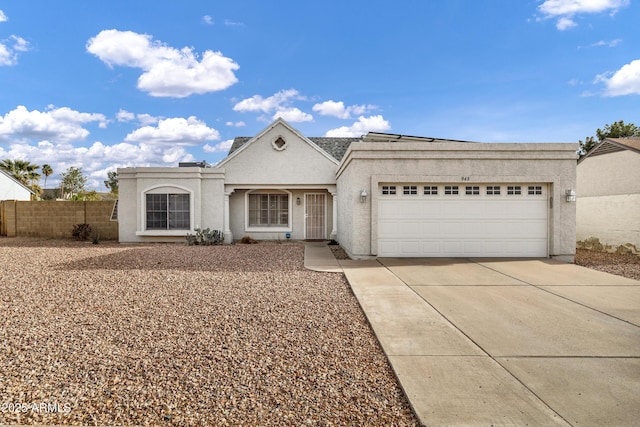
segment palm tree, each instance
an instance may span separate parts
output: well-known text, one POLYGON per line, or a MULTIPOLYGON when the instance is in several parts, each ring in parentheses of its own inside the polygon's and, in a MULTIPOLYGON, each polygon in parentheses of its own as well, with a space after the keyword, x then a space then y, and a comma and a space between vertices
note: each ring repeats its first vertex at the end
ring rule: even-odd
POLYGON ((8 172, 18 181, 27 186, 36 184, 40 178, 40 174, 36 170, 41 166, 32 164, 28 161, 6 159, 0 162, 0 168, 8 172))
POLYGON ((47 187, 47 177, 53 174, 53 170, 49 164, 44 164, 41 168, 42 173, 45 177, 44 186, 45 190, 47 187))

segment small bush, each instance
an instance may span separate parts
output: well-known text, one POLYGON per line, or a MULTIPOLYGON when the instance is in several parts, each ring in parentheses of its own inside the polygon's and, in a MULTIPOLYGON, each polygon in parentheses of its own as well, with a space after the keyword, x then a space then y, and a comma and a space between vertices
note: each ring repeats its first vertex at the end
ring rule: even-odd
POLYGON ((100 235, 99 233, 95 233, 91 235, 91 238, 92 244, 99 244, 100 242, 100 235))
POLYGON ((83 224, 77 224, 73 226, 72 235, 77 241, 86 241, 89 237, 91 234, 92 229, 90 225, 85 223, 81 223, 83 224))
POLYGON ((255 244, 259 243, 259 241, 254 239, 249 236, 244 235, 239 241, 239 243, 248 244, 255 244))
POLYGON ((187 245, 191 246, 192 245, 219 245, 224 243, 224 233, 220 230, 215 230, 195 228, 194 231, 197 233, 194 235, 188 233, 186 237, 187 245))

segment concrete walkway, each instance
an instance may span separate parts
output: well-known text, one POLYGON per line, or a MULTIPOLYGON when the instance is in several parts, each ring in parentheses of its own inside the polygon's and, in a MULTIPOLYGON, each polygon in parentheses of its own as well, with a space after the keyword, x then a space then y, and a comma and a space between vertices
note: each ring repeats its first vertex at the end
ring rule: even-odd
MULTIPOLYGON (((640 282, 572 265, 545 260, 447 259, 381 259, 364 261, 338 261, 372 326, 411 404, 422 423, 429 426, 452 425, 524 425, 627 426, 638 425, 640 418, 640 282)), ((319 250, 310 260, 328 254, 319 250)), ((325 260, 320 265, 334 264, 325 260)))

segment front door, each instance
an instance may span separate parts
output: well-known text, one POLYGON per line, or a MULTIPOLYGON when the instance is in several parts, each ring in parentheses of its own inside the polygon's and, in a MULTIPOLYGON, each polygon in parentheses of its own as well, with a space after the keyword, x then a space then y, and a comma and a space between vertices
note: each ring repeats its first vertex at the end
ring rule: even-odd
POLYGON ((305 239, 326 239, 326 201, 325 194, 319 193, 305 193, 305 239))

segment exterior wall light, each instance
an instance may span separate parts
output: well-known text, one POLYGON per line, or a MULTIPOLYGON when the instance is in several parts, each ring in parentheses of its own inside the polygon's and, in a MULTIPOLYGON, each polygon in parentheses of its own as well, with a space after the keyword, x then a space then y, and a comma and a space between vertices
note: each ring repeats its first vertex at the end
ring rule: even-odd
POLYGON ((571 189, 567 189, 565 192, 567 202, 576 202, 576 194, 575 190, 571 189))
POLYGON ((361 203, 365 203, 367 198, 368 194, 366 190, 362 190, 360 193, 360 201, 361 203))
POLYGON ((296 199, 296 205, 301 205, 301 199, 302 198, 298 197, 296 199))

